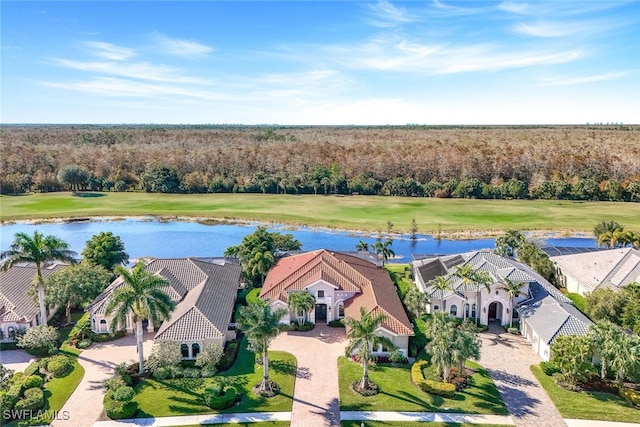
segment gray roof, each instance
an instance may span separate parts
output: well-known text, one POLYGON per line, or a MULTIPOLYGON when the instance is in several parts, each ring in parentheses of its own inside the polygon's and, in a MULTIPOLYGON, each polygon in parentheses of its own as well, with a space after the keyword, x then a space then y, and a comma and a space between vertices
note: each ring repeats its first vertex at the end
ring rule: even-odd
POLYGON ((633 282, 640 282, 640 251, 632 248, 613 249, 569 255, 555 256, 550 258, 563 274, 571 276, 583 287, 588 291, 592 291, 600 287, 616 289, 622 288, 633 282))
MULTIPOLYGON (((213 258, 182 258, 178 259, 151 259, 144 269, 165 278, 169 283, 165 291, 177 304, 170 318, 163 323, 156 334, 156 339, 181 341, 186 340, 197 340, 222 336, 226 334, 233 310, 240 281, 241 269, 240 264, 227 262, 223 259, 213 258)), ((118 278, 86 309, 92 313, 102 315, 112 292, 123 284, 122 278, 118 278)))
MULTIPOLYGON (((33 281, 36 274, 36 267, 32 264, 25 265, 16 265, 5 271, 0 271, 0 322, 31 322, 39 312, 39 306, 34 296, 30 295, 29 291, 33 288, 33 281)), ((54 263, 42 268, 42 274, 45 279, 55 272, 65 268, 66 264, 54 263)))

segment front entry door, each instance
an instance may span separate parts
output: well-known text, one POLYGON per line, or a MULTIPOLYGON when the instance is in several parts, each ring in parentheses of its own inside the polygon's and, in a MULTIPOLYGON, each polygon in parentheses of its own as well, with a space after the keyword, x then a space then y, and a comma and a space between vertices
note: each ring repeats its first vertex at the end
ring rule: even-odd
POLYGON ((318 323, 326 323, 327 319, 327 305, 325 304, 316 304, 315 309, 315 322, 318 323))
POLYGON ((492 321, 496 320, 497 308, 497 303, 494 302, 489 305, 488 321, 492 321))

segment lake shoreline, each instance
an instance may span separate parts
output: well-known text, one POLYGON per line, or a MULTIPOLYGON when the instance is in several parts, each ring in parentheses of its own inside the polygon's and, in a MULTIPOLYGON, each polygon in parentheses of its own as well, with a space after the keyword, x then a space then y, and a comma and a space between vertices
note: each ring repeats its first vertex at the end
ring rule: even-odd
MULTIPOLYGON (((282 226, 283 231, 304 229, 313 231, 334 232, 340 232, 372 238, 410 239, 410 234, 404 233, 375 231, 364 229, 344 229, 326 226, 310 226, 285 221, 277 222, 268 222, 235 218, 190 216, 144 215, 146 216, 89 216, 75 217, 41 218, 22 220, 0 220, 0 226, 16 224, 36 225, 41 224, 55 224, 93 222, 116 222, 130 220, 145 222, 191 222, 206 225, 213 225, 282 226)), ((425 234, 418 232, 417 235, 431 237, 435 239, 458 240, 474 240, 496 238, 503 234, 508 229, 482 230, 467 229, 469 230, 445 230, 432 234, 425 234)), ((593 233, 580 230, 568 230, 520 230, 528 237, 532 239, 567 238, 594 238, 593 233)))

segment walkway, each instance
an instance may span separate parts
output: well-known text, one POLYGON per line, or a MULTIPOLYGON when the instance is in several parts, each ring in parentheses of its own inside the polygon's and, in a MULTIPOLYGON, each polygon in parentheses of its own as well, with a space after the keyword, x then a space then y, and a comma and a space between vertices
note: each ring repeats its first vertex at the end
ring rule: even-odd
POLYGON ((31 362, 35 360, 35 357, 29 354, 25 350, 19 349, 15 350, 4 350, 0 352, 0 362, 5 368, 13 370, 17 372, 21 372, 25 370, 31 362))
POLYGON ((269 349, 291 352, 297 359, 297 367, 293 406, 291 416, 291 427, 320 427, 325 426, 329 427, 340 426, 339 397, 337 358, 343 355, 346 344, 346 338, 344 328, 332 328, 319 323, 311 332, 290 332, 280 334, 273 342, 269 349))
MULTIPOLYGON (((60 411, 61 414, 68 415, 69 419, 62 421, 54 421, 51 426, 60 427, 85 427, 93 424, 100 416, 102 412, 102 403, 104 392, 103 383, 114 375, 114 367, 123 362, 132 363, 137 361, 137 356, 135 344, 135 335, 131 334, 117 340, 103 343, 95 343, 80 354, 78 360, 85 370, 85 374, 81 382, 60 411)), ((144 355, 150 354, 154 333, 144 333, 144 355)))
POLYGON ((522 336, 509 334, 499 325, 491 325, 489 331, 481 334, 482 343, 480 364, 486 368, 493 379, 506 404, 509 411, 518 427, 559 427, 567 425, 544 390, 530 370, 530 366, 538 363, 542 360, 534 351, 530 344, 522 336))
POLYGON ((420 412, 365 412, 345 411, 341 413, 341 420, 372 421, 383 421, 387 422, 391 421, 410 422, 432 422, 455 423, 482 424, 503 425, 515 425, 510 415, 483 415, 473 414, 420 412))
POLYGON ((234 423, 248 423, 274 421, 290 421, 291 417, 291 412, 272 412, 268 413, 248 413, 196 415, 168 417, 148 418, 113 421, 100 421, 92 425, 95 427, 118 427, 135 426, 158 427, 179 426, 209 424, 234 423))

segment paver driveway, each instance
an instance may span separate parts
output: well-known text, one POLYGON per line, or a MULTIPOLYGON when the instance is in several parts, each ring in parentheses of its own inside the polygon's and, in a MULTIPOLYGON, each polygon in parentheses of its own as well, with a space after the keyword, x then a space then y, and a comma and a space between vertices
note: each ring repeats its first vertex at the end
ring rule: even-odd
POLYGON ((297 367, 293 406, 291 417, 291 427, 305 427, 340 426, 339 397, 337 358, 344 354, 344 350, 347 343, 344 328, 332 328, 319 323, 312 331, 281 333, 273 342, 269 349, 291 352, 297 359, 297 367))
POLYGON ((486 368, 496 384, 517 426, 522 427, 560 427, 567 425, 546 393, 530 370, 530 365, 538 364, 541 360, 530 345, 523 336, 509 334, 501 327, 493 324, 487 332, 480 334, 482 340, 481 357, 479 363, 486 368))
MULTIPOLYGON (((115 366, 123 362, 133 363, 137 361, 135 341, 135 335, 128 335, 120 339, 104 343, 94 343, 90 348, 83 351, 79 356, 79 363, 85 368, 85 374, 81 382, 61 410, 61 414, 68 414, 69 420, 54 421, 51 426, 60 427, 84 427, 93 425, 102 412, 102 402, 104 391, 102 386, 105 381, 113 376, 115 366)), ((144 355, 150 354, 154 333, 144 333, 144 355)))

